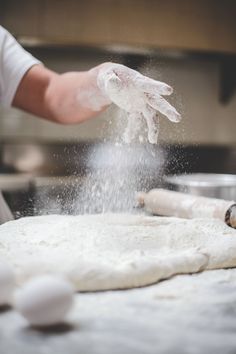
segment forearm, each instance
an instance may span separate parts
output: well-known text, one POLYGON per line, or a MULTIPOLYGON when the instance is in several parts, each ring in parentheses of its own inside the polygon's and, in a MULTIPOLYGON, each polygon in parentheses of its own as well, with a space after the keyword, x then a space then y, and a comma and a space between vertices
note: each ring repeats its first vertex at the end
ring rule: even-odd
POLYGON ((54 77, 59 75, 45 68, 41 65, 35 65, 26 72, 20 83, 18 87, 14 98, 12 102, 12 106, 18 108, 22 109, 28 112, 42 117, 50 120, 50 114, 47 102, 46 93, 49 86, 54 77))
POLYGON ((63 124, 67 124, 78 123, 93 117, 106 108, 106 105, 110 102, 102 102, 102 104, 91 108, 90 105, 86 105, 86 95, 93 95, 93 89, 97 91, 96 82, 90 72, 78 72, 74 73, 58 74, 48 69, 41 65, 35 65, 25 74, 19 85, 12 103, 13 106, 24 110, 46 119, 63 124))
POLYGON ((100 97, 99 90, 97 86, 97 78, 89 71, 82 72, 70 72, 55 76, 50 82, 46 94, 46 103, 49 109, 50 116, 53 120, 63 124, 69 124, 80 123, 97 115, 105 109, 110 102, 100 97))

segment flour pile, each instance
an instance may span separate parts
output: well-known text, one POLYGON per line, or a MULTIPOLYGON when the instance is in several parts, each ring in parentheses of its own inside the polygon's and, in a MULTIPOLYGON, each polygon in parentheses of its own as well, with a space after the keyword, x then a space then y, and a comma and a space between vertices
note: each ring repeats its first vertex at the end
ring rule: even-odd
POLYGON ((102 215, 60 216, 44 216, 23 218, 16 221, 11 221, 1 226, 0 231, 0 256, 9 261, 15 268, 17 274, 18 282, 22 283, 28 278, 37 274, 48 273, 62 273, 74 283, 78 291, 130 288, 147 285, 180 273, 193 273, 206 269, 212 269, 232 267, 236 267, 236 230, 230 228, 220 221, 213 219, 209 220, 203 219, 187 220, 183 219, 123 214, 104 214, 102 215))

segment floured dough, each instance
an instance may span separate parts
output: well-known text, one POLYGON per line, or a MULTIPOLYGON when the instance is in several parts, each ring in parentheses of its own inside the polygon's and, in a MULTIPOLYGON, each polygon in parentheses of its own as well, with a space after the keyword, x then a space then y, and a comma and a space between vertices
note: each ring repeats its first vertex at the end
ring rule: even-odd
POLYGON ((99 215, 64 216, 58 215, 27 217, 16 221, 12 221, 0 226, 0 258, 4 258, 12 263, 16 269, 18 281, 22 282, 33 275, 45 273, 62 273, 74 283, 77 289, 83 291, 128 288, 147 285, 180 273, 193 273, 201 270, 232 267, 236 266, 236 230, 230 228, 220 221, 215 219, 198 219, 190 220, 174 218, 121 214, 103 214, 99 215))

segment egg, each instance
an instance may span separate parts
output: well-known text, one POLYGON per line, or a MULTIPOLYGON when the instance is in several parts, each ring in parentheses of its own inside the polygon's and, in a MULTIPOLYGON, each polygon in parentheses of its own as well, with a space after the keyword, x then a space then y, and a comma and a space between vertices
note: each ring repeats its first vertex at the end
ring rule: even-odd
POLYGON ((6 261, 2 260, 0 260, 0 306, 11 304, 13 292, 15 287, 15 278, 13 269, 6 261))
POLYGON ((21 289, 19 289, 15 296, 15 309, 17 310, 26 318, 30 325, 35 326, 48 326, 57 324, 63 322, 73 303, 73 298, 74 290, 71 284, 66 280, 58 276, 48 275, 39 276, 32 279, 25 283, 21 289))

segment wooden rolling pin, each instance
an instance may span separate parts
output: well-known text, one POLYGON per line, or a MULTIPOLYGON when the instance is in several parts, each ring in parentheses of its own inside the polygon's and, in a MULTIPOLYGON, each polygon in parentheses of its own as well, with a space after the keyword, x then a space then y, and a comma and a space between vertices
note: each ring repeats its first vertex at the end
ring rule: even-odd
POLYGON ((14 219, 13 215, 11 211, 2 194, 0 190, 0 225, 6 222, 14 219))
POLYGON ((165 216, 174 216, 184 218, 217 218, 223 220, 228 225, 236 229, 236 202, 198 196, 162 189, 153 189, 147 193, 139 192, 137 196, 139 205, 144 206, 147 211, 153 214, 165 216))

